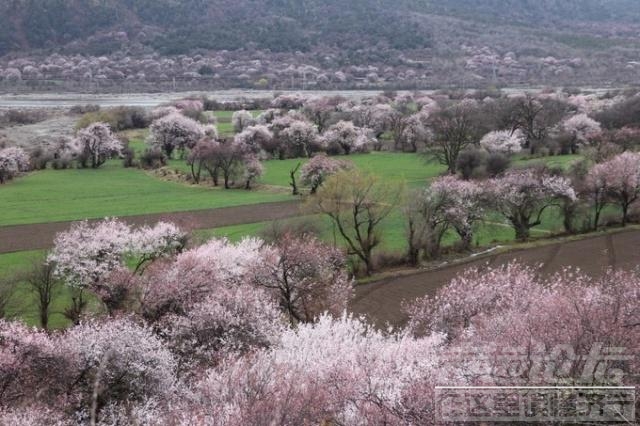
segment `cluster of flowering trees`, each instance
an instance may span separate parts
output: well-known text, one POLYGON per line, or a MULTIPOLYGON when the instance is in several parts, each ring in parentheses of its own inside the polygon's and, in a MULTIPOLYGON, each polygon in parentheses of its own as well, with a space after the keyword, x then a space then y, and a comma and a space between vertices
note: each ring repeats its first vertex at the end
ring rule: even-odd
POLYGON ((540 167, 509 170, 497 177, 484 180, 464 180, 451 176, 438 178, 427 188, 413 194, 405 208, 410 262, 416 263, 423 250, 427 257, 437 257, 441 240, 448 231, 454 231, 460 238, 461 249, 468 249, 472 241, 474 225, 488 217, 488 212, 493 212, 503 217, 512 227, 518 240, 528 240, 532 228, 541 224, 544 213, 551 208, 557 209, 563 215, 566 232, 575 232, 571 225, 577 204, 593 211, 592 229, 598 229, 603 208, 610 205, 616 206, 621 214, 620 222, 624 226, 629 222, 632 208, 640 198, 640 153, 625 152, 586 169, 572 180, 540 167))
POLYGON ((236 244, 223 240, 213 240, 202 246, 184 251, 184 233, 171 224, 160 223, 154 227, 131 228, 118 220, 110 219, 91 225, 83 222, 58 235, 47 261, 55 265, 55 272, 67 285, 92 291, 103 304, 105 313, 96 314, 83 313, 69 330, 46 334, 13 322, 0 321, 0 423, 22 418, 41 421, 32 411, 47 413, 49 419, 65 423, 73 419, 92 424, 125 423, 155 424, 179 421, 193 422, 205 412, 186 408, 200 398, 212 398, 213 377, 244 358, 249 359, 274 346, 288 335, 295 339, 294 325, 301 328, 326 314, 340 318, 352 294, 352 283, 346 272, 345 259, 341 252, 311 237, 286 235, 271 245, 257 239, 246 239, 236 244))
POLYGON ((625 152, 606 161, 598 164, 591 168, 585 178, 584 189, 585 194, 592 202, 595 210, 594 221, 594 229, 598 228, 600 215, 605 206, 609 204, 617 205, 622 212, 622 225, 626 225, 629 219, 630 208, 640 197, 640 153, 625 152))
POLYGON ((130 306, 137 306, 136 311, 148 319, 156 320, 169 312, 179 314, 204 297, 222 290, 218 285, 224 285, 227 290, 236 290, 232 286, 249 284, 258 292, 263 291, 271 297, 293 323, 309 321, 321 312, 341 312, 350 298, 351 284, 345 272, 345 259, 339 251, 320 242, 312 236, 296 237, 286 234, 270 246, 257 239, 246 239, 234 245, 225 240, 214 240, 202 246, 184 252, 187 235, 173 224, 160 222, 153 227, 146 226, 134 229, 117 219, 107 219, 97 223, 80 222, 56 237, 55 245, 46 261, 54 265, 54 274, 68 285, 77 288, 90 290, 100 297, 109 311, 126 310, 130 306))
POLYGON ((204 137, 205 133, 203 126, 196 121, 178 112, 171 112, 153 121, 150 127, 149 143, 155 148, 163 151, 168 158, 171 158, 175 149, 180 152, 181 157, 184 157, 186 150, 194 147, 198 141, 204 137))
MULTIPOLYGON (((324 151, 330 154, 347 154, 358 151, 389 149, 408 152, 426 151, 447 167, 451 174, 458 172, 460 157, 469 151, 481 149, 495 157, 506 158, 525 149, 533 153, 547 151, 557 153, 571 153, 593 146, 602 133, 600 122, 578 109, 581 101, 558 94, 519 95, 480 99, 469 98, 458 99, 445 95, 434 96, 385 94, 358 102, 335 97, 301 99, 296 96, 283 95, 271 104, 277 109, 266 111, 255 120, 245 111, 236 112, 236 120, 245 124, 235 126, 239 131, 257 122, 268 125, 274 137, 265 146, 265 151, 278 158, 308 156, 315 152, 324 151), (287 111, 285 107, 300 109, 287 111), (387 139, 392 143, 385 147, 387 139)), ((608 104, 599 98, 590 110, 592 115, 608 104)))
POLYGON ((106 160, 120 154, 123 148, 123 144, 112 132, 109 126, 105 123, 95 123, 79 131, 74 142, 78 149, 81 150, 79 157, 80 165, 85 168, 89 163, 91 168, 97 168, 104 164, 106 160))
MULTIPOLYGON (((350 122, 357 128, 366 129, 362 134, 371 136, 367 149, 388 149, 411 152, 424 151, 447 167, 452 175, 465 168, 470 156, 486 168, 494 169, 501 164, 508 164, 510 156, 524 150, 537 155, 574 154, 578 152, 591 156, 595 149, 600 157, 637 147, 639 141, 635 131, 639 124, 622 106, 628 104, 630 109, 635 108, 633 100, 622 97, 611 98, 582 95, 569 96, 561 92, 545 93, 536 95, 526 94, 503 95, 484 97, 470 96, 460 99, 444 94, 426 96, 419 94, 387 94, 365 99, 360 102, 330 98, 308 100, 301 109, 326 136, 332 135, 327 130, 333 125, 342 125, 346 141, 355 140, 346 123, 350 122)), ((327 153, 347 153, 350 147, 342 147, 328 138, 327 153), (332 147, 340 148, 336 152, 332 147)), ((503 171, 506 166, 499 166, 497 172, 503 171)), ((487 176, 498 174, 488 171, 487 176)))
POLYGON ((28 155, 22 148, 16 147, 7 147, 9 148, 0 149, 0 184, 3 184, 7 181, 13 178, 20 173, 30 170, 31 166, 31 162, 28 155))
POLYGON ((0 182, 12 176, 18 173, 33 169, 45 169, 50 163, 53 168, 60 169, 71 167, 75 164, 79 167, 99 168, 109 159, 123 155, 124 149, 124 144, 112 131, 108 123, 101 122, 95 122, 77 131, 76 135, 72 138, 64 136, 56 139, 48 140, 33 148, 27 153, 19 147, 10 147, 0 151, 5 154, 0 154, 0 182))
POLYGON ((11 147, 0 149, 0 184, 4 183, 19 174, 31 170, 32 168, 39 169, 45 168, 50 161, 56 169, 70 167, 75 160, 79 167, 85 167, 98 168, 109 159, 122 153, 123 144, 112 132, 108 124, 98 122, 78 131, 74 139, 63 138, 48 145, 38 147, 30 153, 19 147, 11 147))
POLYGON ((373 131, 369 128, 356 126, 352 121, 340 120, 343 116, 339 109, 342 104, 337 105, 334 98, 322 101, 323 109, 321 113, 317 111, 320 100, 313 98, 303 105, 302 114, 295 111, 267 111, 257 119, 267 125, 272 133, 273 138, 265 142, 263 146, 264 151, 277 158, 311 157, 314 153, 323 152, 332 155, 342 154, 347 155, 358 152, 367 152, 378 142, 373 131))
POLYGON ((428 257, 438 257, 441 243, 447 231, 454 230, 460 238, 463 250, 470 249, 473 238, 473 233, 475 225, 484 218, 486 207, 486 197, 483 188, 474 182, 460 180, 452 176, 446 176, 436 180, 427 188, 414 194, 410 199, 405 208, 407 224, 408 252, 408 261, 415 266, 419 261, 420 254, 423 249, 428 257))
POLYGON ((468 270, 454 279, 434 296, 420 299, 408 307, 410 318, 409 328, 419 334, 444 333, 454 354, 457 350, 461 357, 451 357, 452 362, 459 363, 456 367, 466 371, 462 380, 467 385, 503 386, 512 385, 518 379, 520 385, 550 385, 556 383, 567 385, 586 381, 590 384, 633 384, 633 377, 639 366, 634 354, 637 350, 637 339, 640 328, 637 309, 633 301, 640 290, 640 282, 637 273, 611 270, 598 279, 573 270, 566 270, 547 279, 541 279, 538 270, 515 263, 496 268, 480 268, 468 270), (612 348, 622 348, 630 358, 629 362, 606 366, 598 353, 589 371, 580 368, 571 357, 575 354, 587 355, 590 351, 602 349, 603 345, 612 348), (559 357, 554 363, 566 362, 568 366, 556 375, 545 373, 544 357, 553 353, 559 357), (515 358, 500 356, 509 352, 516 357, 522 356, 517 368, 517 376, 494 373, 510 371, 506 364, 515 358), (481 367, 470 354, 475 353, 474 348, 483 347, 488 356, 482 359, 489 364, 481 367), (625 377, 607 370, 619 367, 625 377), (599 374, 596 365, 601 365, 599 374))
POLYGON ((202 170, 206 170, 209 174, 214 185, 218 186, 220 175, 223 180, 225 188, 230 188, 233 180, 239 177, 243 177, 245 189, 250 189, 252 183, 263 174, 264 169, 258 157, 254 152, 251 145, 244 143, 244 135, 238 138, 219 141, 213 138, 204 138, 197 142, 187 157, 187 162, 190 166, 192 177, 196 183, 200 182, 202 170))
MULTIPOLYGON (((114 219, 95 224, 97 244, 91 241, 88 224, 81 224, 59 236, 53 252, 62 277, 70 285, 77 285, 75 270, 92 267, 100 274, 84 274, 105 309, 92 314, 85 311, 81 321, 68 329, 46 333, 0 319, 0 422, 4 424, 42 424, 79 422, 93 424, 291 424, 310 423, 423 425, 436 423, 436 385, 479 386, 550 385, 549 378, 540 376, 547 362, 571 361, 571 353, 585 357, 603 345, 635 351, 640 334, 636 301, 640 294, 640 276, 629 272, 611 272, 596 280, 570 270, 543 281, 536 270, 515 264, 466 271, 432 297, 421 298, 408 305, 409 323, 405 329, 378 331, 365 321, 344 313, 352 293, 342 253, 313 239, 286 234, 272 245, 253 238, 235 244, 220 239, 180 252, 175 248, 181 232, 168 224, 125 232, 127 227, 114 219), (129 253, 146 254, 148 267, 135 270, 122 257, 129 253), (523 356, 516 375, 501 374, 512 370, 514 350, 523 356), (550 354, 568 358, 549 360, 550 354)), ((640 366, 634 358, 622 364, 594 366, 590 385, 624 385, 638 375, 640 366)), ((585 379, 576 369, 562 369, 562 377, 553 377, 567 386, 585 379)))
MULTIPOLYGON (((195 183, 201 183, 203 170, 208 173, 214 185, 217 186, 221 177, 227 190, 237 179, 241 179, 244 187, 249 190, 253 182, 263 174, 264 170, 258 155, 261 151, 261 144, 267 144, 271 137, 270 132, 261 126, 249 126, 255 123, 250 113, 241 111, 233 116, 234 125, 239 133, 232 139, 220 138, 216 127, 206 115, 202 114, 203 104, 198 100, 183 100, 173 106, 157 108, 152 114, 155 118, 150 127, 150 134, 147 141, 151 151, 170 159, 175 151, 179 152, 180 158, 185 159, 191 170, 191 177, 195 183), (209 124, 202 124, 206 120, 209 124)), ((160 161, 157 165, 162 165, 165 161, 160 161)))
POLYGON ((409 252, 408 258, 412 264, 417 263, 422 252, 430 259, 439 255, 442 240, 447 232, 452 231, 460 238, 460 249, 467 250, 472 246, 474 228, 480 222, 486 219, 490 211, 502 215, 514 229, 516 238, 520 240, 528 239, 532 228, 540 224, 542 215, 549 207, 558 206, 565 200, 570 202, 576 200, 576 194, 568 179, 552 175, 545 170, 533 169, 510 170, 502 176, 484 181, 465 181, 452 176, 448 176, 437 179, 427 188, 413 194, 405 208, 409 252))
MULTIPOLYGON (((197 183, 201 182, 203 172, 208 173, 215 186, 222 177, 226 189, 239 180, 247 190, 263 174, 263 167, 259 161, 270 158, 310 158, 319 153, 348 155, 357 152, 366 152, 378 143, 376 137, 379 132, 339 118, 349 118, 347 113, 340 111, 345 106, 343 97, 306 99, 298 95, 282 95, 270 102, 272 107, 255 117, 247 110, 237 110, 232 116, 231 121, 236 135, 232 138, 220 138, 213 125, 201 125, 202 113, 195 120, 185 115, 187 111, 202 111, 203 105, 200 101, 188 100, 176 105, 157 108, 151 115, 154 119, 148 141, 151 150, 170 158, 175 150, 180 151, 180 158, 185 158, 191 169, 191 177, 197 183)), ((323 179, 313 178, 316 182, 313 186, 315 191, 323 179)), ((324 162, 325 166, 331 163, 324 162)))

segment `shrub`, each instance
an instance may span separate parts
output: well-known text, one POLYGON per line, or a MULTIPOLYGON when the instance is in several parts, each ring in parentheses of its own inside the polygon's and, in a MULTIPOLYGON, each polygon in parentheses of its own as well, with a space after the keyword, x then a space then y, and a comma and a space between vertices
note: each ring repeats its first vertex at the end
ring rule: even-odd
POLYGON ((123 160, 123 167, 128 168, 134 167, 137 166, 137 162, 135 160, 135 152, 131 147, 127 146, 122 150, 123 160))
POLYGON ((36 170, 42 170, 46 169, 49 162, 53 160, 51 153, 41 146, 37 146, 31 153, 31 161, 32 167, 36 170))
POLYGON ((84 105, 75 105, 70 108, 69 112, 72 114, 84 114, 94 112, 96 112, 100 110, 100 106, 98 105, 91 104, 88 104, 84 105))
POLYGON ((160 149, 154 148, 147 148, 141 155, 139 160, 141 168, 148 169, 156 169, 167 165, 167 157, 160 149))
POLYGON ((480 168, 485 164, 487 155, 484 151, 477 149, 469 149, 463 151, 460 153, 456 162, 456 167, 459 171, 463 179, 468 180, 479 173, 480 173, 480 168))
POLYGON ((492 153, 487 156, 486 161, 486 167, 485 165, 486 172, 490 177, 494 177, 504 172, 509 168, 510 162, 509 158, 503 154, 497 153, 492 153))
POLYGON ((87 127, 96 122, 106 122, 115 131, 119 131, 131 129, 141 129, 149 126, 150 120, 146 113, 142 108, 132 107, 118 107, 107 110, 100 110, 86 113, 81 117, 76 126, 77 129, 82 129, 87 127))
POLYGON ((10 110, 5 113, 6 121, 10 124, 18 124, 22 125, 38 123, 46 119, 46 115, 43 110, 30 109, 28 110, 10 110))

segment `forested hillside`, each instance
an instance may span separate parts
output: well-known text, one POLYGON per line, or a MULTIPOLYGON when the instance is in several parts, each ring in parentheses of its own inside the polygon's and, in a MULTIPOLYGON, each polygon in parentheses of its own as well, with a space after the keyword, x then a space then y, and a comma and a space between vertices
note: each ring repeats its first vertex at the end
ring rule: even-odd
POLYGON ((640 2, 633 0, 230 0, 6 0, 0 3, 0 79, 78 78, 129 79, 140 80, 213 76, 223 86, 277 87, 294 86, 336 87, 340 84, 364 87, 390 85, 401 87, 447 84, 612 84, 633 81, 640 67, 640 2), (187 65, 181 57, 180 64, 131 66, 131 59, 175 58, 180 55, 189 57, 187 65), (77 58, 78 54, 90 59, 107 56, 111 67, 87 65, 77 58), (57 69, 68 66, 71 60, 75 69, 64 74, 57 69), (40 58, 39 62, 24 62, 24 58, 40 58), (54 53, 65 57, 47 58, 54 53))
MULTIPOLYGON (((125 30, 131 38, 164 53, 186 53, 197 48, 221 50, 242 48, 252 43, 258 48, 279 51, 307 50, 317 45, 333 45, 344 48, 362 48, 382 42, 398 48, 423 47, 429 43, 429 31, 407 15, 407 9, 397 9, 392 1, 355 0, 346 3, 339 1, 235 0, 111 0, 99 1, 65 0, 14 0, 0 4, 0 53, 6 53, 14 49, 35 48, 59 48, 73 41, 85 39, 100 31, 125 30)), ((101 49, 119 49, 118 43, 114 43, 101 49)), ((89 53, 100 47, 84 46, 89 53)))
MULTIPOLYGON (((252 42, 258 48, 280 51, 306 50, 319 45, 334 45, 344 48, 360 48, 373 46, 381 42, 402 50, 428 46, 431 33, 428 25, 421 21, 419 14, 440 14, 472 20, 537 27, 559 24, 572 25, 584 21, 604 22, 609 21, 635 22, 640 15, 640 2, 632 0, 463 0, 430 1, 416 0, 279 0, 8 0, 0 3, 0 53, 27 48, 60 48, 73 41, 84 40, 98 32, 122 30, 135 40, 166 53, 186 53, 194 48, 217 49, 239 49, 252 42)), ((118 48, 117 42, 102 49, 118 48)))

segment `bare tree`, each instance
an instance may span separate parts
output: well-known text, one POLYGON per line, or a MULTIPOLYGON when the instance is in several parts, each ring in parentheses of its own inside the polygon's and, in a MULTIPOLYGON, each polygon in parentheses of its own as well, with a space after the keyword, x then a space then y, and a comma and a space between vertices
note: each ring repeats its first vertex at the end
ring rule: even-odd
POLYGON ((289 175, 290 173, 290 185, 292 188, 292 195, 299 195, 299 190, 296 179, 296 175, 301 166, 301 162, 298 162, 295 168, 291 169, 289 175))
POLYGON ((18 280, 14 279, 0 279, 0 318, 7 318, 7 307, 13 296, 15 291, 18 280))
POLYGON ((44 330, 48 329, 50 316, 51 304, 55 293, 61 283, 54 275, 55 265, 51 262, 47 262, 41 258, 34 261, 30 271, 26 275, 24 280, 30 287, 37 297, 36 301, 40 325, 44 330))
POLYGON ((468 102, 464 101, 444 109, 432 115, 429 119, 429 126, 433 133, 433 137, 427 142, 427 150, 428 154, 434 156, 441 164, 446 165, 450 174, 455 174, 457 170, 457 163, 458 157, 463 150, 470 146, 479 142, 480 134, 480 130, 477 124, 477 108, 473 102, 468 102))
POLYGON ((531 154, 535 154, 540 147, 544 144, 547 139, 550 129, 558 123, 566 113, 568 108, 566 104, 557 100, 549 99, 538 99, 528 94, 514 100, 511 108, 512 114, 511 118, 512 132, 519 129, 525 134, 525 147, 529 148, 531 154))
POLYGON ((373 271, 372 250, 381 243, 379 225, 396 207, 403 192, 401 185, 381 182, 375 175, 355 170, 348 170, 337 173, 329 178, 310 202, 321 212, 330 217, 348 247, 349 253, 360 259, 365 265, 367 275, 373 271))

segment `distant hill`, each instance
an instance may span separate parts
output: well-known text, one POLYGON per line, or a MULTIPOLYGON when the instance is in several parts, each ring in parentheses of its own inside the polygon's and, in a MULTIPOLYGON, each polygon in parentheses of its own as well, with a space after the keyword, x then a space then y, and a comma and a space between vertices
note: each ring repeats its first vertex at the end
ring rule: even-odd
MULTIPOLYGON (((636 0, 3 0, 0 4, 0 58, 43 57, 50 54, 99 56, 108 55, 146 56, 208 55, 214 52, 244 52, 265 61, 307 64, 322 71, 350 73, 346 66, 375 66, 371 73, 393 75, 402 72, 401 79, 429 78, 439 73, 446 73, 455 80, 545 83, 568 79, 628 81, 640 66, 640 1, 636 0)), ((272 66, 265 72, 270 81, 277 72, 272 66)), ((357 70, 354 78, 376 80, 372 75, 360 77, 357 70)), ((171 71, 163 69, 160 75, 170 77, 171 71)), ((239 59, 232 55, 222 61, 239 59)))
POLYGON ((100 32, 125 31, 133 41, 167 54, 187 53, 195 49, 234 50, 249 45, 278 52, 304 51, 319 46, 335 46, 346 49, 374 48, 379 42, 403 50, 430 46, 432 32, 420 14, 449 16, 474 21, 533 27, 553 26, 560 32, 563 28, 557 24, 573 26, 582 22, 636 22, 640 16, 640 2, 635 0, 328 0, 4 0, 0 5, 0 54, 27 49, 67 49, 89 53, 103 53, 123 47, 121 42, 97 45, 86 44, 67 46, 75 41, 84 41, 100 32))
POLYGON ((351 50, 383 43, 399 48, 411 48, 429 46, 429 30, 407 15, 406 10, 395 7, 393 1, 351 0, 347 1, 329 0, 324 1, 290 0, 103 0, 4 0, 0 6, 0 55, 16 50, 48 48, 89 52, 115 50, 122 47, 117 43, 99 46, 85 45, 81 48, 69 43, 85 40, 101 32, 126 31, 133 40, 165 54, 187 53, 196 49, 233 50, 243 48, 250 44, 256 48, 282 52, 304 51, 320 45, 330 45, 351 50))

